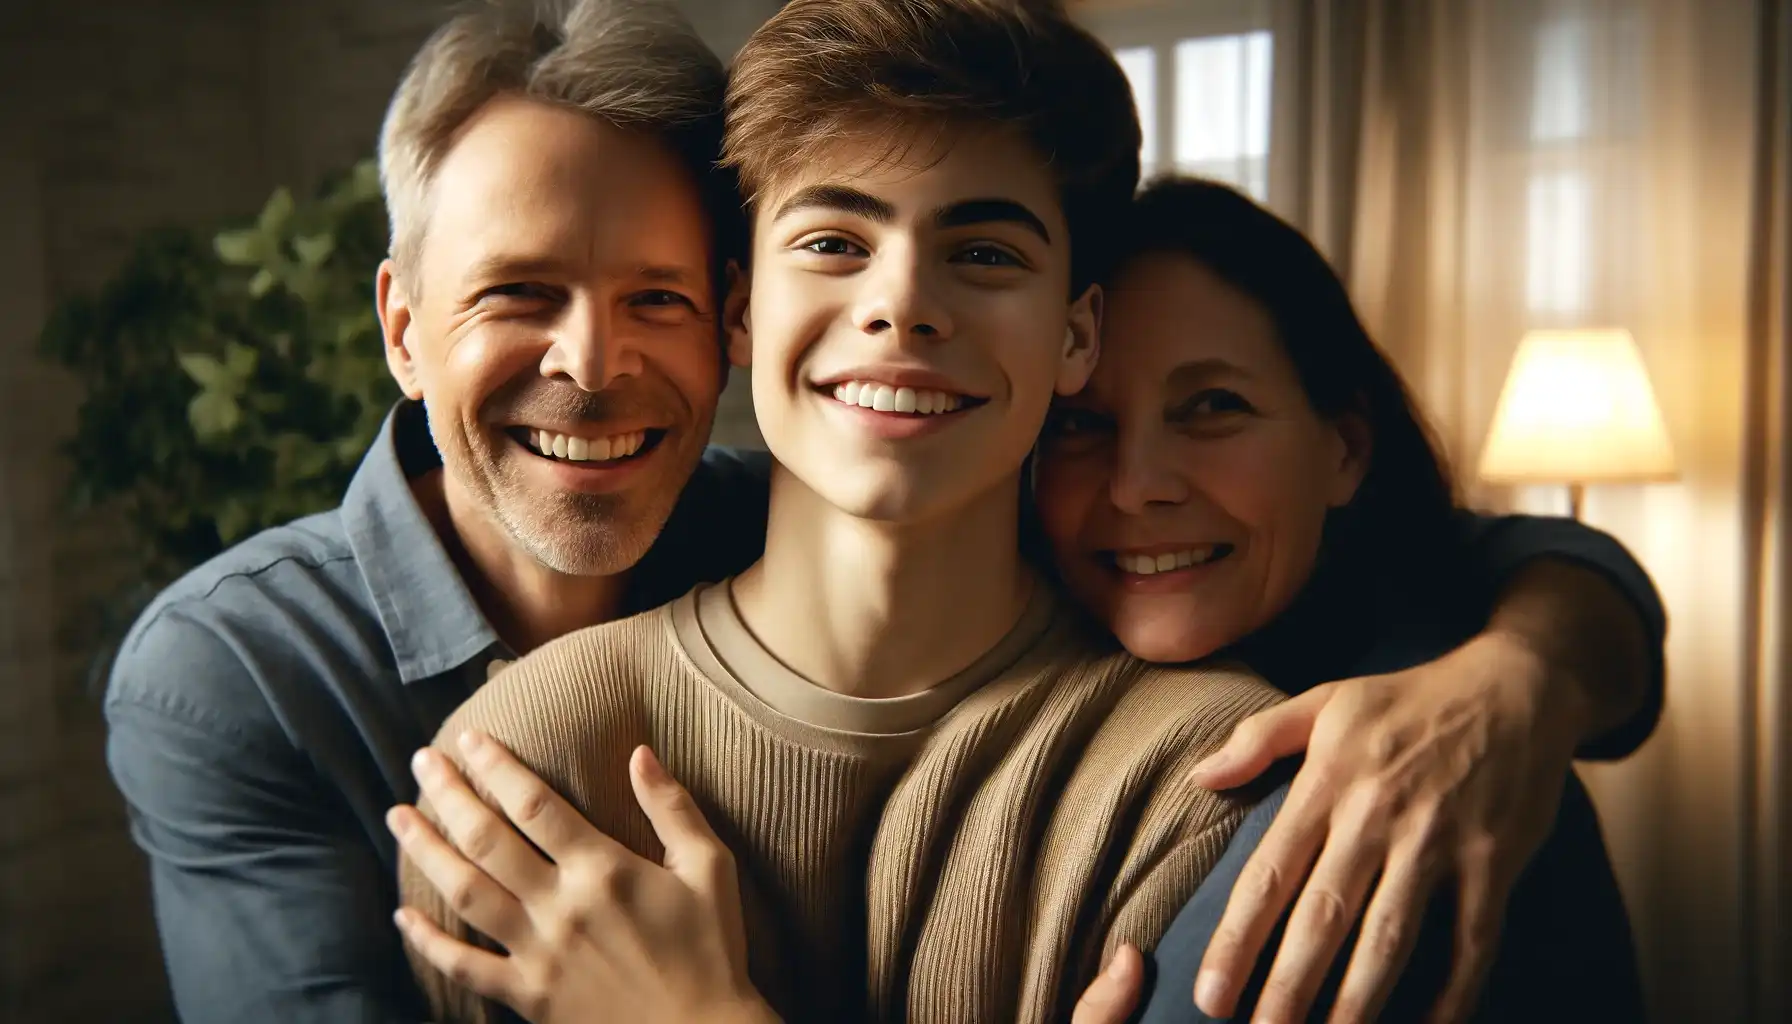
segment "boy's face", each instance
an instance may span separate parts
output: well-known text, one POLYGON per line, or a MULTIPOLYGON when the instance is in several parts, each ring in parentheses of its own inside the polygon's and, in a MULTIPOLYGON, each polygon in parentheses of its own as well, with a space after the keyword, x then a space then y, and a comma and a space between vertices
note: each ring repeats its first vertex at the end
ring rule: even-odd
POLYGON ((730 318, 730 354, 737 364, 750 366, 757 419, 769 448, 786 468, 829 503, 857 517, 914 524, 953 512, 997 488, 1017 489, 1017 474, 1040 429, 1052 396, 1080 390, 1097 358, 1100 292, 1093 286, 1077 297, 1070 294, 1070 242, 1056 183, 1041 159, 1019 136, 997 127, 932 134, 900 161, 885 160, 887 139, 841 144, 834 156, 764 196, 756 209, 751 275, 737 286, 730 318))

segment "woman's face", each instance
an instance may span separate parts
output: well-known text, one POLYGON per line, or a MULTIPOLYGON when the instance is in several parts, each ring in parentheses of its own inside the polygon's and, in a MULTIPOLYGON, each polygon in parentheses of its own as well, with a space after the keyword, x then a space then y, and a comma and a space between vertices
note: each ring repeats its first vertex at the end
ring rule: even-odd
POLYGON ((1038 507, 1063 577, 1075 595, 1107 624, 1131 653, 1153 662, 1201 658, 1256 631, 1285 609, 1304 585, 1316 562, 1327 510, 1350 501, 1367 465, 1366 431, 1355 417, 1329 421, 1312 409, 1267 310, 1186 255, 1167 253, 1139 256, 1124 267, 1108 291, 1101 360, 1088 387, 1056 408, 1042 440, 1037 481, 1038 507))

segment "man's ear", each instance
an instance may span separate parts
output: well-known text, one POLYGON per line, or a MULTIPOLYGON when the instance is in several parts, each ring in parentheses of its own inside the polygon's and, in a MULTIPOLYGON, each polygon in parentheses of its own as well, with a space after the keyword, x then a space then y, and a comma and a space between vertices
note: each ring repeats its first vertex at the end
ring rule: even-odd
POLYGON ((389 258, 381 262, 376 274, 376 308, 384 339, 386 360, 391 374, 403 393, 412 400, 421 400, 423 393, 414 355, 408 343, 408 331, 413 321, 407 289, 399 279, 396 264, 389 258))
POLYGON ((1338 455, 1334 465, 1331 492, 1328 496, 1328 504, 1332 507, 1342 507, 1351 501, 1360 487, 1370 467, 1374 444, 1372 431, 1365 410, 1353 408, 1338 416, 1330 425, 1338 437, 1338 455))
POLYGON ((1100 355, 1100 336, 1103 308, 1103 294, 1099 284, 1091 284, 1068 308, 1066 329, 1054 391, 1061 396, 1073 395, 1082 390, 1093 372, 1100 355))
POLYGON ((726 271, 727 296, 724 307, 724 329, 726 333, 726 346, 729 360, 733 365, 744 368, 751 366, 750 273, 735 260, 729 260, 726 271))

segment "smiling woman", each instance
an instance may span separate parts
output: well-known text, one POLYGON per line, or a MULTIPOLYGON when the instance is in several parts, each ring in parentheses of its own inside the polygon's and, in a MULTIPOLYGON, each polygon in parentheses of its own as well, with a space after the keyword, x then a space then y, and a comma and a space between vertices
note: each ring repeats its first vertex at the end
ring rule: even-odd
POLYGON ((1225 751, 1199 770, 1204 784, 1227 790, 1261 773, 1273 760, 1307 750, 1283 807, 1272 801, 1164 940, 1159 991, 1146 1020, 1184 1020, 1203 952, 1201 1007, 1230 1017, 1244 995, 1266 1019, 1301 1019, 1324 990, 1344 1021, 1374 1019, 1391 996, 1390 1019, 1417 1019, 1441 996, 1447 1020, 1466 1016, 1490 967, 1495 1020, 1536 1008, 1620 1021, 1640 1015, 1640 992, 1625 914, 1591 807, 1569 769, 1575 748, 1626 750, 1654 718, 1637 618, 1602 582, 1585 583, 1586 607, 1618 608, 1593 657, 1634 686, 1604 703, 1534 668, 1556 646, 1498 607, 1483 635, 1493 597, 1471 540, 1479 522, 1455 507, 1448 475, 1398 375, 1365 333, 1337 276, 1299 232, 1227 186, 1167 178, 1145 190, 1128 220, 1127 256, 1109 285, 1103 356, 1087 390, 1058 402, 1042 438, 1035 481, 1039 518, 1062 579, 1135 655, 1160 663, 1235 658, 1298 698, 1242 725, 1225 751), (1456 920, 1419 918, 1430 887, 1460 885, 1456 920), (1362 945, 1334 962, 1362 910, 1362 945), (1415 946, 1420 967, 1394 986, 1415 946))

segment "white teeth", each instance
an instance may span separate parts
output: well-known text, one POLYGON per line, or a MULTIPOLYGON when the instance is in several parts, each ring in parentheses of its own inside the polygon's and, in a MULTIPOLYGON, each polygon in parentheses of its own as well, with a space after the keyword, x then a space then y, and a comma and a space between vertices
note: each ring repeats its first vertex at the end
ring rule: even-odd
POLYGON ((885 412, 926 415, 955 411, 962 406, 964 400, 962 396, 941 391, 906 387, 892 387, 874 382, 848 381, 835 385, 832 397, 844 404, 885 412))
POLYGON ((1151 575, 1206 563, 1212 560, 1221 549, 1219 545, 1203 545, 1171 553, 1152 555, 1147 554, 1119 553, 1115 554, 1115 563, 1122 571, 1139 575, 1151 575))
POLYGON ((634 455, 645 443, 646 433, 642 431, 602 438, 591 439, 539 430, 531 429, 528 434, 530 447, 543 454, 572 461, 608 461, 634 455))

